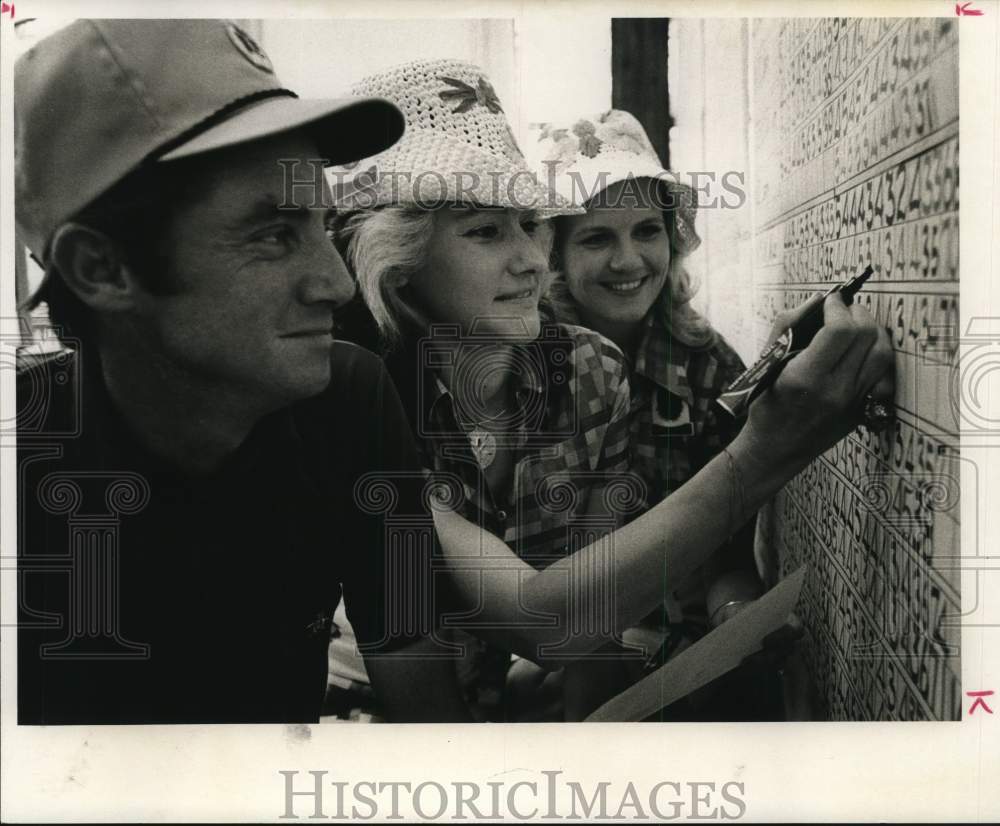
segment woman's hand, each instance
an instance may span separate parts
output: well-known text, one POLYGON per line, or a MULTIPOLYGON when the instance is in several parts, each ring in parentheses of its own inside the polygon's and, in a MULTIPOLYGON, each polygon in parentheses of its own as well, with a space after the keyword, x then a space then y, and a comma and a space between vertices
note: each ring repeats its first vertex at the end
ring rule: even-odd
POLYGON ((833 293, 824 300, 824 325, 806 348, 792 359, 772 387, 751 404, 747 425, 733 444, 734 452, 751 464, 786 465, 795 473, 858 425, 865 396, 871 394, 879 399, 892 400, 894 391, 894 354, 887 334, 866 309, 857 304, 846 307, 839 294, 833 293))
POLYGON ((716 627, 761 596, 762 586, 756 572, 748 569, 723 570, 711 579, 707 586, 705 604, 711 627, 716 627))
POLYGON ((561 657, 577 656, 599 648, 662 602, 665 590, 686 577, 800 470, 858 424, 864 395, 892 398, 894 356, 887 336, 867 311, 858 306, 846 307, 836 293, 824 302, 824 325, 807 348, 791 360, 775 384, 751 404, 748 422, 730 446, 662 502, 618 531, 537 572, 498 538, 447 509, 435 509, 434 519, 442 549, 465 606, 490 622, 492 628, 476 631, 485 637, 494 631, 508 649, 539 662, 556 653, 561 657), (590 621, 589 611, 603 619, 610 603, 615 624, 590 621))

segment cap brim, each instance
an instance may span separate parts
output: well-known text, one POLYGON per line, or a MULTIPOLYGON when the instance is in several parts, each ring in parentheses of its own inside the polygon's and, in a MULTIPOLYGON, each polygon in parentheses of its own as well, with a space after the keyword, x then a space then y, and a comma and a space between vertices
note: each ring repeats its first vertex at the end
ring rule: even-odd
POLYGON ((238 110, 233 116, 201 133, 160 157, 162 161, 179 159, 301 128, 307 129, 316 139, 321 154, 330 164, 345 164, 383 151, 397 142, 405 130, 405 120, 399 109, 391 102, 378 98, 326 99, 322 100, 285 97, 272 97, 238 110))

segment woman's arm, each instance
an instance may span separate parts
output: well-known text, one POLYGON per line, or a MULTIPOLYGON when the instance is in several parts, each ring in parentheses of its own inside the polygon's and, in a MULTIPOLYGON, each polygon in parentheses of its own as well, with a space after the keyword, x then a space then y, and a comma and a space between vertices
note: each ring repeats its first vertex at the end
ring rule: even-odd
POLYGON ((854 428, 862 399, 869 392, 891 397, 893 354, 886 335, 862 307, 846 308, 836 293, 825 301, 825 325, 807 349, 791 361, 775 385, 752 404, 748 423, 732 443, 671 496, 625 527, 539 572, 520 560, 501 540, 451 512, 439 510, 433 514, 441 546, 464 600, 480 604, 495 629, 484 635, 533 660, 578 657, 603 645, 654 608, 662 599, 666 579, 680 582, 807 464, 854 428))
POLYGON ((497 629, 483 635, 534 661, 547 659, 546 647, 558 645, 560 654, 579 656, 597 648, 646 615, 662 601, 666 582, 680 582, 729 536, 744 513, 758 509, 793 474, 774 469, 758 460, 720 454, 670 497, 628 525, 539 572, 517 557, 500 539, 451 511, 435 511, 434 518, 441 546, 461 595, 470 602, 480 600, 483 613, 497 629), (740 474, 749 492, 744 494, 745 506, 737 506, 740 496, 733 493, 740 474), (737 460, 745 467, 735 471, 732 466, 737 460), (546 616, 553 618, 548 626, 539 620, 546 616))

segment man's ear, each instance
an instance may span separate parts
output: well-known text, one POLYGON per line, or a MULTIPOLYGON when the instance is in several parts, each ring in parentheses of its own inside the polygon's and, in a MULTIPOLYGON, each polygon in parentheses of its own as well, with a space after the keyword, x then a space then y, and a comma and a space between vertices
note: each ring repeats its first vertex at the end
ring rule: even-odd
POLYGON ((134 274, 124 261, 116 244, 104 234, 85 225, 69 222, 59 227, 54 234, 51 244, 51 259, 68 288, 87 306, 98 311, 112 312, 130 309, 134 306, 137 284, 134 274))

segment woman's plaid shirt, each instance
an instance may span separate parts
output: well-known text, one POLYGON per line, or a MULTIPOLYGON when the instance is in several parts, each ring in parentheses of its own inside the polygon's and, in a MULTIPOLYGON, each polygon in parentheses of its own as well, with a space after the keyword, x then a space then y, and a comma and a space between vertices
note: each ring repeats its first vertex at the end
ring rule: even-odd
MULTIPOLYGON (((716 333, 705 347, 687 346, 671 336, 662 306, 656 304, 647 314, 643 322, 643 332, 630 368, 630 470, 640 477, 647 493, 646 506, 650 507, 660 502, 691 478, 735 437, 741 425, 713 404, 721 391, 745 369, 741 359, 720 334, 716 333)), ((699 571, 678 588, 678 583, 665 583, 664 598, 667 617, 672 624, 684 622, 707 629, 708 618, 705 613, 705 588, 699 571)), ((556 306, 559 319, 573 323, 577 322, 571 303, 561 300, 556 306)))
MULTIPOLYGON (((462 480, 463 494, 459 509, 465 517, 503 539, 521 558, 540 569, 609 532, 642 510, 646 492, 636 476, 628 473, 630 392, 624 356, 616 346, 593 331, 571 325, 545 324, 537 340, 522 347, 511 375, 519 408, 508 432, 497 440, 515 449, 514 477, 509 490, 491 490, 469 444, 468 433, 475 422, 463 414, 453 394, 426 363, 434 363, 435 332, 404 359, 398 355, 387 361, 411 415, 426 468, 454 475, 462 480)), ((511 655, 465 633, 452 631, 453 640, 464 643, 468 655, 457 665, 472 713, 479 719, 502 720, 504 715, 503 690, 511 655)), ((454 374, 476 375, 476 342, 465 339, 456 359, 469 359, 469 366, 453 363, 454 374)))
POLYGON ((671 337, 661 313, 652 311, 646 316, 643 335, 637 350, 631 374, 631 434, 632 468, 644 479, 652 493, 649 504, 654 505, 681 486, 727 445, 739 431, 739 425, 713 403, 721 391, 745 370, 742 360, 718 333, 708 347, 696 348, 685 345, 671 337))
MULTIPOLYGON (((730 417, 714 403, 721 391, 745 370, 741 359, 721 336, 716 334, 709 345, 698 348, 685 345, 671 336, 662 314, 654 308, 647 315, 631 374, 631 469, 643 479, 650 493, 649 506, 655 505, 690 479, 737 435, 741 424, 730 417)), ((671 623, 682 623, 686 630, 680 635, 672 634, 671 646, 680 645, 683 638, 692 639, 708 628, 705 600, 706 584, 700 571, 665 593, 665 619, 671 623)), ((745 552, 752 557, 752 547, 745 552)))
MULTIPOLYGON (((418 431, 418 443, 428 469, 456 474, 462 480, 464 496, 462 515, 503 539, 521 557, 539 569, 562 557, 580 541, 581 530, 591 536, 596 528, 611 531, 639 509, 644 497, 638 482, 627 490, 630 391, 623 354, 614 345, 593 331, 568 325, 547 325, 526 358, 514 358, 512 376, 519 411, 509 419, 511 427, 496 439, 515 450, 514 476, 509 490, 491 490, 468 442, 473 422, 461 412, 453 394, 432 370, 425 381, 424 420, 418 431), (612 505, 606 512, 595 512, 594 504, 609 485, 612 505)), ((458 358, 476 359, 475 347, 458 358)), ((476 368, 464 370, 475 376, 476 368)))

